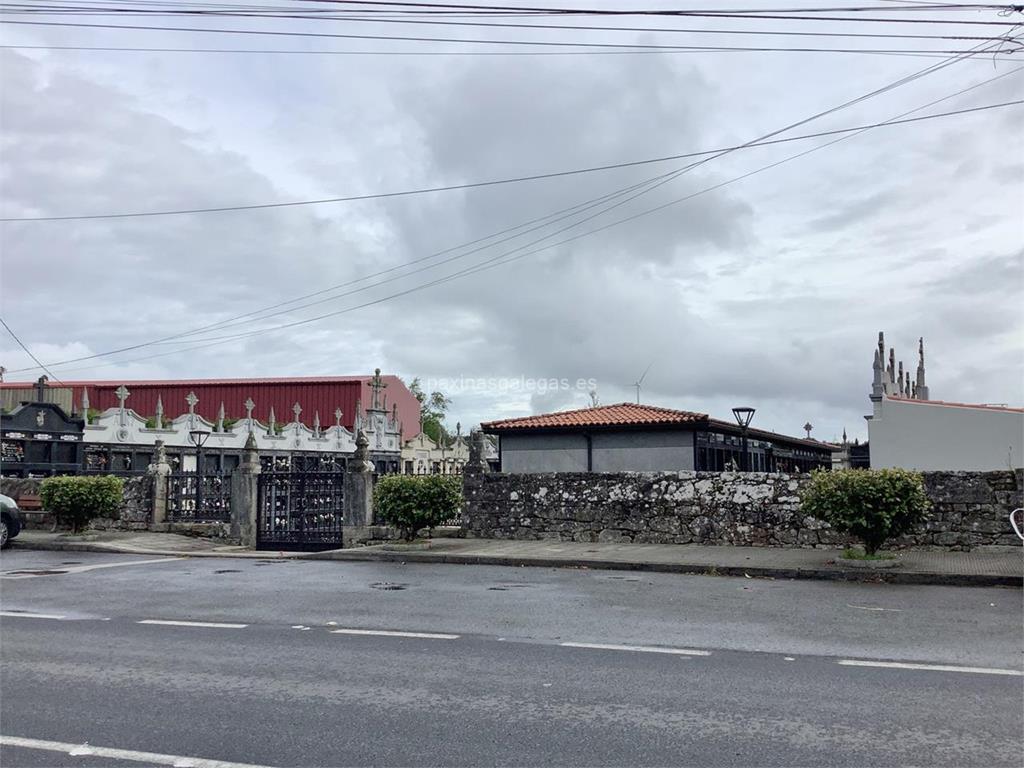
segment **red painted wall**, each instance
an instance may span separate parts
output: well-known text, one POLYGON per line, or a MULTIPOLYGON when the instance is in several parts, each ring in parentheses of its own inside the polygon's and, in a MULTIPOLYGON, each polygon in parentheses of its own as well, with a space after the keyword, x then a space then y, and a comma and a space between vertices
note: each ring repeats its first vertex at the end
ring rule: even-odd
MULTIPOLYGON (((192 391, 199 398, 195 411, 209 421, 215 421, 220 404, 224 403, 226 417, 236 419, 245 417, 245 400, 251 397, 255 405, 253 416, 266 424, 272 406, 278 423, 293 421, 293 407, 296 402, 303 408, 299 419, 307 425, 312 425, 315 412, 319 412, 321 425, 326 428, 335 424, 334 410, 339 407, 343 410, 342 425, 353 428, 357 399, 361 398, 364 412, 371 402, 370 376, 282 379, 189 380, 179 381, 64 381, 65 386, 73 389, 74 410, 80 410, 83 389, 87 389, 90 408, 102 410, 119 405, 115 392, 122 383, 130 393, 125 405, 147 419, 155 414, 158 396, 162 401, 165 417, 171 419, 188 412, 187 395, 192 391)), ((382 375, 388 411, 397 402, 404 440, 419 434, 419 403, 397 376, 382 375)), ((28 383, 4 382, 0 387, 11 388, 32 386, 28 383)))

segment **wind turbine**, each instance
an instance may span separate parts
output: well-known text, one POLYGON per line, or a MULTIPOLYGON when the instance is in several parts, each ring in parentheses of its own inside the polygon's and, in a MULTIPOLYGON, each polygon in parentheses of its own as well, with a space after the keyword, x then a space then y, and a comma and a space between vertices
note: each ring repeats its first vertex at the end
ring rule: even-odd
POLYGON ((636 402, 639 406, 640 402, 640 392, 642 383, 655 361, 653 359, 644 371, 640 378, 633 385, 636 389, 636 402))

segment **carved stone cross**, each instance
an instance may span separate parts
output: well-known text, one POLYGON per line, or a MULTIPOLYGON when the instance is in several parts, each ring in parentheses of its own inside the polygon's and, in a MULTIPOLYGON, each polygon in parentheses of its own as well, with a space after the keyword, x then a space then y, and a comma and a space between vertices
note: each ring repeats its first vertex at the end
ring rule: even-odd
POLYGON ((299 422, 302 409, 299 403, 297 402, 293 405, 292 409, 294 416, 295 422, 299 422))
POLYGON ((246 418, 251 421, 252 417, 252 413, 256 405, 250 396, 243 404, 246 411, 246 418))
POLYGON ((119 407, 123 409, 126 401, 130 394, 129 390, 122 384, 116 391, 115 389, 115 395, 119 402, 119 407))
POLYGON ((194 416, 195 407, 199 401, 198 398, 192 390, 186 397, 186 402, 189 407, 189 414, 194 416))
POLYGON ((45 391, 48 385, 48 378, 44 375, 40 376, 35 386, 36 392, 36 402, 45 402, 45 391))
POLYGON ((336 421, 336 426, 341 428, 341 421, 343 414, 343 410, 339 407, 335 410, 334 414, 336 421))

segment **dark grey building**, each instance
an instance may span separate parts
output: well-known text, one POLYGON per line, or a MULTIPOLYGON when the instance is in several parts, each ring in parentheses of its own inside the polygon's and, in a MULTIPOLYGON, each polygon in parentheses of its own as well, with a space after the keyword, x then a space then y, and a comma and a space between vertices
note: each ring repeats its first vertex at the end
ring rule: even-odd
MULTIPOLYGON (((705 414, 636 404, 624 403, 482 423, 483 432, 499 436, 499 463, 502 471, 515 473, 564 472, 674 471, 678 470, 723 471, 744 467, 743 438, 740 427, 735 423, 714 419, 705 414)), ((750 428, 747 433, 747 457, 750 471, 773 472, 805 472, 815 468, 831 467, 834 445, 750 428)))

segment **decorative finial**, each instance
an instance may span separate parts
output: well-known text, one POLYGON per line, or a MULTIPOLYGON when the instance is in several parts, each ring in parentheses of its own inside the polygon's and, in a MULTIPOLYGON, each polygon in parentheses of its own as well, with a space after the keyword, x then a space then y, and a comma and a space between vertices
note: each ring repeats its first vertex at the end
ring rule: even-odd
POLYGON ((164 410, 162 402, 162 398, 159 394, 156 406, 155 421, 155 428, 159 430, 163 428, 163 422, 164 410))
POLYGON ((268 422, 268 436, 273 436, 276 432, 276 423, 275 412, 273 406, 271 406, 269 411, 268 422))
POLYGON ((224 403, 225 402, 221 401, 218 411, 217 415, 217 419, 215 427, 216 432, 224 432, 225 408, 224 403))
POLYGON ((319 438, 321 430, 321 424, 318 410, 315 411, 313 425, 314 437, 319 438))
POLYGON ((81 401, 82 415, 87 427, 89 424, 89 414, 90 404, 87 389, 87 387, 83 387, 81 401))

